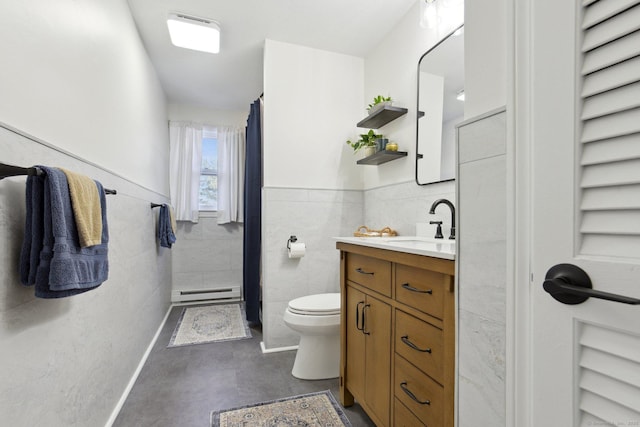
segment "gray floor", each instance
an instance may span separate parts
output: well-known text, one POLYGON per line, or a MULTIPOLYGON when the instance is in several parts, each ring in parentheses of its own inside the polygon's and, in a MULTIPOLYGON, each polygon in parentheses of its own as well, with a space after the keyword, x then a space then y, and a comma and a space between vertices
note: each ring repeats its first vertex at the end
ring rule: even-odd
MULTIPOLYGON (((305 381, 296 379, 290 373, 295 356, 293 351, 265 354, 260 351, 261 331, 258 327, 251 327, 253 338, 241 340, 167 348, 183 307, 173 307, 166 323, 153 349, 115 422, 113 427, 209 427, 210 411, 236 407, 318 391, 330 390, 338 401, 338 380, 305 381)), ((344 411, 354 427, 375 426, 357 404, 344 411)))

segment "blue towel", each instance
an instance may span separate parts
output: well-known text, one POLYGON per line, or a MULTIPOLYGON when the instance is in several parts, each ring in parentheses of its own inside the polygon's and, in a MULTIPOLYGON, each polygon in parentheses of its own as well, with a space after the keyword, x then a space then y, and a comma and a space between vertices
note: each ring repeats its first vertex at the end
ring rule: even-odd
POLYGON ((175 243, 176 239, 171 223, 171 219, 170 212, 169 208, 167 204, 162 204, 159 215, 158 224, 158 238, 162 247, 171 248, 172 244, 175 243))
POLYGON ((22 283, 26 285, 35 285, 35 296, 43 298, 59 298, 78 294, 96 288, 108 278, 108 231, 106 213, 106 201, 102 185, 96 181, 96 191, 99 191, 103 223, 102 240, 101 244, 81 249, 75 223, 65 173, 55 168, 38 166, 45 172, 44 176, 27 178, 27 215, 25 229, 25 238, 21 252, 20 273, 22 283))
POLYGON ((27 286, 35 284, 35 275, 42 246, 44 221, 43 216, 43 203, 38 201, 43 201, 44 193, 44 178, 40 176, 28 176, 26 183, 26 211, 24 237, 20 258, 20 280, 22 284, 27 286))

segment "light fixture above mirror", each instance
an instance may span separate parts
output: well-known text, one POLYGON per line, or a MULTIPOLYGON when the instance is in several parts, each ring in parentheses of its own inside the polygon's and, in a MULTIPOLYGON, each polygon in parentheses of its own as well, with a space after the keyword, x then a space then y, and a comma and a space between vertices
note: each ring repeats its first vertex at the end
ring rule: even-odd
POLYGON ((464 0, 419 0, 420 4, 420 24, 423 28, 436 30, 439 32, 446 30, 464 21, 464 0))
POLYGON ((172 44, 178 47, 212 53, 218 53, 220 46, 220 26, 214 21, 209 19, 196 17, 180 13, 170 13, 167 22, 172 44))

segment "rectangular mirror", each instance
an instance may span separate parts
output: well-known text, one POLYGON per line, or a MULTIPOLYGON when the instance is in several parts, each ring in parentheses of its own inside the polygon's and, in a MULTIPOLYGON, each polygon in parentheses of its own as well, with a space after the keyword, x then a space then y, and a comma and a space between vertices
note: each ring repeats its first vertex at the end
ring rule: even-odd
POLYGON ((425 185, 455 179, 455 126, 464 119, 464 47, 463 24, 444 38, 421 57, 418 64, 417 99, 416 162, 415 178, 418 185, 425 185))

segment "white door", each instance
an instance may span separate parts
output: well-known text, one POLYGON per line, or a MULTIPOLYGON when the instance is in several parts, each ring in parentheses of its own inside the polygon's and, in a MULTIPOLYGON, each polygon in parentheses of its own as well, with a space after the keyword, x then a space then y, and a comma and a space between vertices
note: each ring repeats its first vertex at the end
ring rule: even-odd
MULTIPOLYGON (((612 426, 640 426, 640 306, 591 298, 579 304, 565 304, 557 301, 542 288, 545 276, 551 267, 563 263, 578 266, 588 274, 596 290, 640 299, 640 30, 640 0, 536 0, 529 2, 531 31, 530 82, 531 203, 531 226, 530 363, 530 425, 536 427, 612 426)), ((564 283, 560 278, 548 286, 564 283)))

